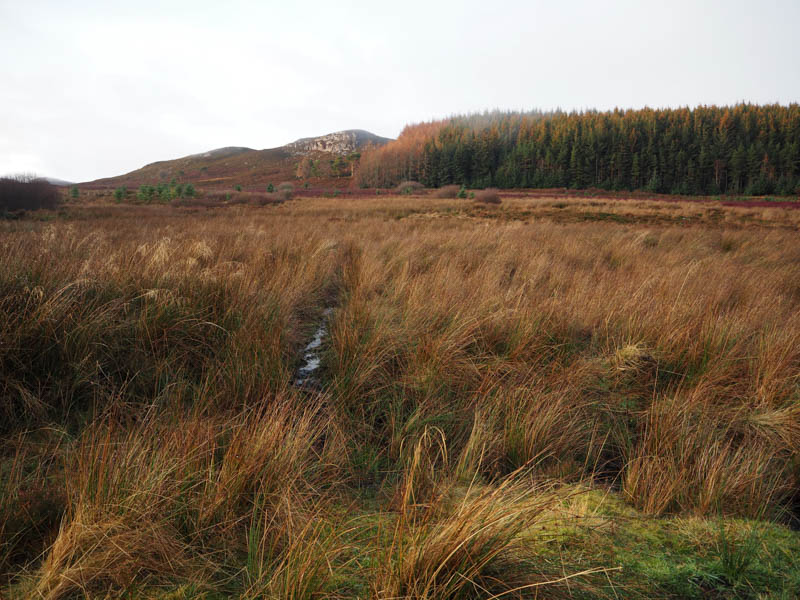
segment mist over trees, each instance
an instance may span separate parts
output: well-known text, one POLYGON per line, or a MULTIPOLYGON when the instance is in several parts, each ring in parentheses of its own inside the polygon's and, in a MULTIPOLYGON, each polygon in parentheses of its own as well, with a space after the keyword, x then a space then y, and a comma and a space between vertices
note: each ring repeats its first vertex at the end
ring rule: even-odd
POLYGON ((690 194, 792 194, 800 192, 800 105, 737 105, 730 107, 703 106, 695 108, 566 112, 490 112, 407 126, 396 141, 364 153, 356 178, 363 187, 390 187, 404 180, 417 180, 432 188, 459 183, 470 187, 595 188, 614 190, 644 190, 661 193, 690 194))

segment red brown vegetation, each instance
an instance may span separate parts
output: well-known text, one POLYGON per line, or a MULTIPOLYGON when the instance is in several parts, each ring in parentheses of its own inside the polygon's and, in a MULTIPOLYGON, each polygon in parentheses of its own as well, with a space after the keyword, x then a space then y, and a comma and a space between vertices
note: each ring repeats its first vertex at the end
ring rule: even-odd
POLYGON ((440 188, 434 190, 433 196, 437 198, 448 198, 453 199, 458 197, 458 194, 462 186, 453 184, 454 185, 447 185, 440 188))
POLYGON ((398 181, 413 179, 412 173, 419 173, 425 144, 442 128, 447 124, 444 120, 406 126, 401 133, 397 140, 383 146, 365 151, 362 155, 358 171, 355 180, 357 184, 372 187, 390 187, 396 185, 398 181))
POLYGON ((403 181, 394 189, 395 193, 403 195, 412 195, 421 193, 424 189, 424 186, 420 183, 416 181, 403 181))
MULTIPOLYGON (((77 207, 66 220, 0 224, 0 389, 3 437, 0 447, 0 594, 14 598, 237 596, 247 598, 472 598, 524 589, 547 598, 676 598, 715 565, 714 530, 748 525, 726 515, 789 520, 800 480, 800 410, 796 404, 800 364, 799 214, 795 211, 741 209, 672 204, 506 199, 502 212, 448 199, 367 198, 311 199, 264 211, 245 205, 192 212, 161 205, 77 207), (303 348, 322 319, 328 320, 319 393, 290 385, 303 348), (649 573, 640 559, 643 545, 659 560, 649 573)), ((796 593, 798 539, 784 527, 760 521, 756 526, 775 535, 758 541, 767 581, 751 585, 796 593)), ((713 571, 709 579, 717 597, 731 597, 732 587, 713 571)))
POLYGON ((488 188, 474 192, 474 201, 478 203, 487 204, 492 204, 496 205, 501 204, 502 201, 499 192, 496 188, 488 188))
POLYGON ((60 190, 46 180, 26 175, 0 178, 0 211, 20 211, 56 208, 61 202, 62 198, 60 190))

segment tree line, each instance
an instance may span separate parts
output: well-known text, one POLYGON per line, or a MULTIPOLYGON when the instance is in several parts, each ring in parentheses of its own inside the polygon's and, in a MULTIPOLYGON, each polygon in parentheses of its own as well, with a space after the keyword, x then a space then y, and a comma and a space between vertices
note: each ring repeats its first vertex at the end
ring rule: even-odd
POLYGON ((62 195, 58 188, 47 181, 34 175, 20 174, 0 177, 0 213, 44 209, 55 209, 62 203, 62 195))
POLYGON ((740 104, 730 107, 702 106, 694 108, 566 112, 492 112, 461 116, 407 127, 396 141, 364 153, 356 179, 364 187, 390 187, 404 180, 417 180, 432 188, 455 183, 470 187, 595 188, 614 190, 635 190, 679 194, 794 194, 800 192, 800 105, 763 105, 740 104))

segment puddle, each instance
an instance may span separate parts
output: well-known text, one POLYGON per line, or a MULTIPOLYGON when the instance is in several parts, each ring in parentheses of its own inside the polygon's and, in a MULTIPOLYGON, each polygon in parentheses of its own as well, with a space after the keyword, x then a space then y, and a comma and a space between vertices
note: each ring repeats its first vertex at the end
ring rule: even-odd
POLYGON ((303 358, 304 364, 297 370, 293 385, 300 387, 318 387, 319 382, 315 375, 321 363, 320 349, 323 341, 328 333, 328 318, 334 309, 326 308, 323 312, 323 318, 318 327, 312 339, 306 346, 303 352, 303 358))

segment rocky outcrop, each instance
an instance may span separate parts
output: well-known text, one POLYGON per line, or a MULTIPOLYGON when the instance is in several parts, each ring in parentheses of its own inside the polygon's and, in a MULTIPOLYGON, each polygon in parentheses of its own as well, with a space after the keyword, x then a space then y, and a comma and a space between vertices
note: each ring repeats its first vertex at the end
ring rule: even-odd
POLYGON ((346 130, 312 138, 303 138, 282 147, 293 155, 303 155, 313 152, 323 152, 341 155, 346 155, 359 151, 369 144, 382 145, 391 140, 363 130, 346 130))

